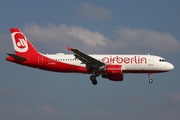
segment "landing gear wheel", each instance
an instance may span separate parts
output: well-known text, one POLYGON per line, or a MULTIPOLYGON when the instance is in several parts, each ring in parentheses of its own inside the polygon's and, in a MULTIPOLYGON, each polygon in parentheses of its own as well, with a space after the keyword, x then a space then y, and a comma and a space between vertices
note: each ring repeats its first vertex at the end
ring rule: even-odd
POLYGON ((149 79, 149 83, 152 83, 154 81, 151 79, 149 79))
POLYGON ((93 85, 96 85, 97 83, 96 76, 95 75, 91 75, 90 77, 90 81, 91 80, 93 85))
POLYGON ((97 83, 97 80, 93 80, 92 83, 94 85, 98 84, 97 83))
POLYGON ((92 75, 90 77, 91 82, 92 81, 96 80, 96 76, 92 75))

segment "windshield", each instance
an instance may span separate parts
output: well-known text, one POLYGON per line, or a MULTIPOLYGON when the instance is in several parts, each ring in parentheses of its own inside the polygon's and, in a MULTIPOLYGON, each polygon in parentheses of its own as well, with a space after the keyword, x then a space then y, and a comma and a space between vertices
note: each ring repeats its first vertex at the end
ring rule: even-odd
POLYGON ((159 59, 160 62, 166 62, 166 60, 164 59, 159 59))

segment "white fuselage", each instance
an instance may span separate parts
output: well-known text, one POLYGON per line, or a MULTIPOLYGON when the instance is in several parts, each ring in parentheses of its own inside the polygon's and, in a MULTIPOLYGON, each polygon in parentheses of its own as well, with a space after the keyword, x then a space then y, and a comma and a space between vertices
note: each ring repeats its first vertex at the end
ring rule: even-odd
MULTIPOLYGON (((171 63, 167 62, 166 61, 164 58, 158 56, 150 55, 119 55, 113 54, 115 55, 106 54, 102 54, 96 55, 94 54, 90 54, 88 55, 94 58, 107 64, 111 64, 122 65, 123 69, 121 70, 126 71, 134 71, 132 72, 139 71, 150 71, 163 72, 168 71, 173 69, 174 67, 171 63)), ((85 64, 81 64, 83 63, 79 60, 77 58, 76 60, 73 54, 68 54, 59 53, 55 54, 49 54, 43 55, 51 59, 61 62, 73 65, 80 66, 86 67, 85 66, 85 64)))

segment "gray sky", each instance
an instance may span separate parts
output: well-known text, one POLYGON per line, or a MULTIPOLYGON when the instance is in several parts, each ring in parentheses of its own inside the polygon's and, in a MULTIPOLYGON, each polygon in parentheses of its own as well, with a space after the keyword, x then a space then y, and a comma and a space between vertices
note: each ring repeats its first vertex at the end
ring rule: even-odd
POLYGON ((0 119, 3 120, 55 120, 59 119, 64 120, 101 120, 99 119, 107 120, 111 119, 116 120, 123 119, 127 120, 131 119, 136 120, 150 120, 154 119, 163 120, 180 120, 180 91, 178 75, 180 70, 179 61, 180 57, 180 1, 174 0, 153 0, 149 1, 145 0, 105 0, 102 2, 95 0, 91 0, 61 1, 57 0, 51 1, 44 0, 43 2, 34 0, 28 1, 21 0, 13 1, 6 0, 1 2, 0 7, 1 11, 0 14, 1 18, 0 31, 0 38, 1 42, 0 47, 1 72, 0 81, 0 119), (57 73, 49 72, 22 66, 5 61, 6 53, 14 52, 12 41, 8 29, 12 27, 17 27, 21 29, 27 37, 40 52, 45 53, 72 53, 66 50, 67 45, 77 48, 87 53, 95 53, 138 54, 146 54, 148 53, 164 57, 175 66, 174 70, 168 73, 156 74, 152 76, 154 81, 153 84, 149 84, 147 74, 125 74, 123 82, 113 82, 106 79, 98 78, 98 84, 94 87, 89 80, 90 75, 57 73))

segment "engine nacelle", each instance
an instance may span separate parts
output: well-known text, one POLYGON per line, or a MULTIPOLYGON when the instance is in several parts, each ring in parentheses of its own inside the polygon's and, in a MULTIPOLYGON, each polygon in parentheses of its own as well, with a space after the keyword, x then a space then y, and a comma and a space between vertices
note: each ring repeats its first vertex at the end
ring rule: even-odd
POLYGON ((120 65, 105 65, 107 66, 103 66, 99 68, 99 71, 102 72, 107 73, 101 76, 104 78, 107 78, 112 81, 122 81, 123 79, 122 66, 120 65))
POLYGON ((99 70, 100 72, 104 72, 108 74, 109 75, 121 75, 122 73, 122 66, 120 65, 105 65, 107 66, 100 67, 99 70))

